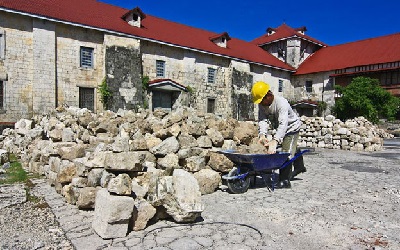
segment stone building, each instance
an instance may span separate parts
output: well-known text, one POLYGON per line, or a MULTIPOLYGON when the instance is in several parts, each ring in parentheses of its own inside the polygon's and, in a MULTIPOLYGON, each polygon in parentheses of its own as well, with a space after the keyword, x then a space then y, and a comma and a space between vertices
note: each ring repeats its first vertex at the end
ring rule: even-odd
MULTIPOLYGON (((188 26, 149 15, 137 7, 130 10, 92 0, 70 0, 0 1, 0 123, 14 122, 22 118, 29 118, 36 114, 45 113, 62 104, 87 108, 93 111, 146 108, 151 109, 157 108, 172 109, 181 105, 190 106, 202 112, 214 113, 223 117, 231 117, 241 120, 251 120, 255 118, 256 111, 250 97, 251 86, 256 80, 270 83, 274 92, 287 98, 293 102, 304 100, 334 102, 333 84, 347 77, 350 69, 366 65, 380 65, 390 63, 398 66, 400 54, 394 46, 400 35, 394 35, 392 40, 380 38, 393 45, 393 58, 383 57, 384 62, 369 59, 351 64, 340 64, 340 58, 334 58, 336 51, 342 50, 349 54, 353 43, 331 47, 305 34, 306 27, 295 29, 284 24, 277 28, 268 28, 265 35, 248 42, 230 36, 228 32, 216 33, 188 26), (111 97, 105 105, 101 102, 102 95, 98 87, 105 82, 111 97), (330 62, 329 67, 320 67, 326 65, 324 57, 330 62)), ((374 48, 379 54, 383 48, 374 48)), ((377 71, 384 69, 378 66, 377 71)))

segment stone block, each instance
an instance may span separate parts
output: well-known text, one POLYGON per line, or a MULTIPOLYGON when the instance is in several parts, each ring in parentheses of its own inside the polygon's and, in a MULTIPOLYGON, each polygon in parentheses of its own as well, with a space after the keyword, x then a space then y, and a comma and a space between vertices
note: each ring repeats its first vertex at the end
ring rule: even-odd
POLYGON ((109 239, 114 238, 125 237, 128 232, 129 219, 130 221, 134 207, 134 200, 132 197, 124 196, 114 196, 110 194, 107 190, 103 188, 97 191, 95 203, 95 207, 94 218, 92 223, 92 227, 97 234, 104 239, 109 239))

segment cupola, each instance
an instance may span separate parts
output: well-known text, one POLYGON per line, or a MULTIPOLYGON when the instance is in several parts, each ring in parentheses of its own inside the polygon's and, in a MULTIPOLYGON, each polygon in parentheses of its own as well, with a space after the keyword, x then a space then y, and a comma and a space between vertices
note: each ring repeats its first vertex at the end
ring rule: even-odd
POLYGON ((141 28, 141 22, 146 16, 141 10, 139 7, 137 7, 129 11, 121 17, 126 21, 126 22, 132 26, 141 28))
POLYGON ((231 39, 227 32, 223 32, 225 33, 222 33, 212 37, 210 37, 210 41, 211 41, 216 44, 216 45, 220 47, 227 48, 227 42, 231 39))

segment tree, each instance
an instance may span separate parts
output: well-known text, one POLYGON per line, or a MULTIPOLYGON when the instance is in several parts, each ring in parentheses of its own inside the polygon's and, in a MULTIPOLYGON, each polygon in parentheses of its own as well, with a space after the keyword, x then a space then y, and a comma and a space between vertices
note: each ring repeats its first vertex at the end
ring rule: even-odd
POLYGON ((400 108, 400 99, 392 95, 386 90, 379 86, 379 80, 366 77, 355 77, 347 87, 335 86, 336 91, 342 96, 337 99, 332 109, 337 118, 344 120, 360 116, 363 116, 370 121, 374 123, 378 122, 380 118, 386 118, 389 120, 394 120, 396 115, 400 108))

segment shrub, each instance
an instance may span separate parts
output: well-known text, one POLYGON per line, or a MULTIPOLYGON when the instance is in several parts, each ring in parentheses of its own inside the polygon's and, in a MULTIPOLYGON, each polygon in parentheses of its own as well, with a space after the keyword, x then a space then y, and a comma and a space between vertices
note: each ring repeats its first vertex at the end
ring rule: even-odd
POLYGON ((378 122, 380 118, 385 118, 389 120, 393 120, 399 110, 400 103, 400 99, 392 95, 380 86, 378 80, 366 77, 355 77, 349 85, 345 87, 339 86, 335 86, 336 91, 342 96, 337 99, 332 109, 332 110, 336 117, 342 120, 351 119, 359 116, 363 116, 370 121, 374 123, 378 122))

